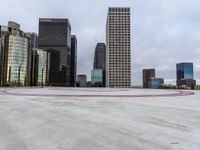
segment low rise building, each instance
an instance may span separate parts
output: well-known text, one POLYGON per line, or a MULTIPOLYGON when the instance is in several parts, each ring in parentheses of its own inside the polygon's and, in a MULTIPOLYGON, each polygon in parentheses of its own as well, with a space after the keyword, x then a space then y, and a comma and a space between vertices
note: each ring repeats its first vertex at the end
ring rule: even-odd
POLYGON ((148 82, 149 86, 148 84, 149 88, 158 89, 156 88, 161 88, 161 87, 164 83, 164 79, 162 78, 151 78, 151 80, 150 78, 148 82))
POLYGON ((77 79, 78 77, 77 82, 77 86, 80 87, 87 87, 87 76, 85 74, 82 74, 78 75, 77 79))

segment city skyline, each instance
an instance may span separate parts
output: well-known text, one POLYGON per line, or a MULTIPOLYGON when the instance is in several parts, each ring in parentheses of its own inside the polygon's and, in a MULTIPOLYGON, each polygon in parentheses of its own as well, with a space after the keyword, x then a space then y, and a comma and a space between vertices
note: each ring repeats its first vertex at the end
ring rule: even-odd
POLYGON ((6 25, 9 20, 17 21, 21 25, 21 29, 26 32, 34 32, 38 33, 38 22, 39 18, 47 17, 52 18, 69 18, 72 25, 72 34, 76 34, 78 39, 78 74, 82 73, 87 75, 90 80, 90 70, 92 69, 93 61, 93 54, 96 43, 101 42, 105 42, 105 28, 108 6, 120 6, 131 7, 132 11, 131 23, 132 27, 132 53, 134 50, 134 55, 132 55, 132 66, 133 70, 132 75, 133 80, 131 84, 136 85, 141 84, 142 78, 142 68, 156 68, 158 77, 159 75, 166 79, 167 83, 172 79, 175 84, 176 76, 176 63, 181 62, 193 62, 194 64, 195 79, 197 79, 197 84, 200 77, 200 48, 198 38, 200 34, 198 27, 200 24, 198 15, 200 11, 198 7, 200 3, 196 0, 188 1, 182 1, 178 0, 174 1, 170 0, 161 1, 156 1, 152 4, 146 0, 132 2, 131 0, 127 0, 122 2, 118 0, 104 1, 96 1, 94 5, 91 0, 85 0, 84 2, 78 1, 79 5, 75 2, 70 2, 70 5, 67 5, 68 1, 60 0, 58 4, 57 1, 49 1, 48 3, 36 1, 28 3, 22 0, 15 4, 11 4, 11 2, 3 2, 3 5, 9 5, 11 9, 3 8, 0 10, 1 18, 0 24, 6 25), (80 9, 77 13, 75 6, 80 9), (19 10, 16 12, 9 10, 19 10), (58 9, 59 7, 64 9, 58 9), (92 8, 89 11, 88 8, 92 8), (94 13, 88 13, 92 11, 94 13))

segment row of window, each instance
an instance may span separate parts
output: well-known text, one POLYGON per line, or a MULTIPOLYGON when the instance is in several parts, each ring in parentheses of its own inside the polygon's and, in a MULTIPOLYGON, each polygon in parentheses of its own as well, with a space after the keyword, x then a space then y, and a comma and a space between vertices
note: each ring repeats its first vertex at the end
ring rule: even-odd
POLYGON ((115 39, 113 39, 109 41, 109 44, 115 44, 113 43, 120 44, 130 44, 130 39, 126 38, 128 39, 117 38, 115 39))
POLYGON ((118 36, 123 36, 127 34, 130 36, 130 28, 128 29, 129 28, 125 29, 124 28, 122 29, 109 29, 108 31, 110 36, 114 35, 115 36, 120 35, 118 36))
POLYGON ((130 66, 129 68, 122 70, 123 69, 119 70, 115 71, 117 70, 113 70, 109 69, 110 70, 109 73, 111 75, 117 75, 121 74, 129 76, 130 72, 130 66), (118 71, 123 71, 121 72, 118 71))
POLYGON ((130 44, 130 39, 128 38, 123 38, 125 39, 121 38, 115 38, 117 39, 113 39, 109 40, 109 45, 116 44, 120 43, 118 42, 123 43, 130 44))
POLYGON ((126 31, 124 32, 123 30, 123 33, 119 33, 121 34, 114 32, 116 33, 109 33, 108 36, 109 36, 109 40, 112 39, 122 39, 120 38, 125 39, 130 39, 130 32, 126 31))
POLYGON ((130 84, 130 80, 128 81, 124 81, 120 82, 113 80, 114 81, 109 81, 109 85, 114 86, 129 86, 130 84))
POLYGON ((118 23, 119 24, 124 24, 125 23, 130 24, 130 18, 127 18, 123 17, 125 18, 115 18, 109 19, 109 25, 113 23, 114 24, 118 23))
POLYGON ((122 24, 113 24, 109 25, 109 30, 114 29, 112 30, 117 30, 119 27, 121 31, 122 29, 125 30, 131 29, 130 28, 130 24, 124 24, 126 23, 122 24))
MULTIPOLYGON (((130 65, 129 66, 130 62, 126 61, 120 61, 119 59, 117 63, 109 63, 110 69, 113 67, 118 66, 124 67, 125 70, 125 66, 129 67, 130 65)), ((115 69, 114 67, 113 69, 115 69)))
POLYGON ((118 18, 120 19, 109 19, 109 25, 112 24, 130 24, 130 19, 128 18, 122 18, 124 19, 118 18))
POLYGON ((112 16, 115 15, 113 16, 118 15, 128 15, 129 17, 130 13, 128 12, 111 12, 110 11, 109 16, 112 16))
POLYGON ((109 52, 109 56, 108 54, 110 60, 114 60, 119 61, 118 60, 118 59, 123 60, 129 60, 130 58, 130 52, 123 52, 123 54, 120 54, 114 51, 113 52, 109 52), (117 59, 117 60, 116 60, 116 59, 117 59))
POLYGON ((114 12, 130 12, 130 8, 109 8, 109 13, 114 12))

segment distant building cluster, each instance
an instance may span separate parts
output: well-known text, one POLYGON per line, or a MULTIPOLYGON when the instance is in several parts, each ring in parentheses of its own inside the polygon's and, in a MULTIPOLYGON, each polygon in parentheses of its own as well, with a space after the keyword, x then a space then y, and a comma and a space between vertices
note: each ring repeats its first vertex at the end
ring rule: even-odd
POLYGON ((198 85, 196 85, 196 80, 194 80, 194 76, 193 63, 187 62, 182 62, 184 63, 180 63, 176 64, 176 75, 177 77, 176 82, 176 86, 172 85, 168 85, 164 84, 164 79, 162 78, 155 78, 155 69, 143 69, 143 88, 165 88, 170 88, 175 89, 173 88, 184 89, 200 89, 198 85))
POLYGON ((71 26, 68 19, 50 19, 46 18, 44 19, 39 19, 39 36, 35 33, 25 33, 20 29, 20 25, 14 22, 9 21, 7 26, 0 25, 0 86, 64 86, 68 86, 75 87, 76 85, 77 54, 77 40, 75 35, 71 35, 71 26))
POLYGON ((155 75, 155 69, 144 69, 143 72, 143 88, 155 88, 153 89, 157 88, 161 88, 161 87, 164 83, 164 79, 162 78, 156 78, 155 75))

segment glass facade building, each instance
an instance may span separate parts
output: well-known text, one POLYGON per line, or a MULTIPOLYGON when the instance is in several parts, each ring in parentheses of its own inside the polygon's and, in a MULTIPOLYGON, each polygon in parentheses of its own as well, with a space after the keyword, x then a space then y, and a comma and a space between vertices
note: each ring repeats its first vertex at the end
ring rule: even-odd
POLYGON ((49 84, 53 86, 70 86, 70 76, 71 56, 71 26, 68 19, 57 19, 41 18, 43 19, 39 19, 39 48, 44 49, 44 50, 49 52, 50 54, 50 61, 49 80, 49 84))
POLYGON ((26 85, 27 77, 27 65, 28 59, 27 61, 28 51, 28 40, 27 38, 13 35, 10 35, 9 38, 8 56, 7 67, 7 77, 6 82, 10 84, 11 85, 15 85, 24 86, 26 85))
POLYGON ((28 67, 27 69, 28 60, 29 44, 29 40, 26 36, 24 32, 20 30, 20 25, 14 22, 9 21, 7 26, 1 26, 1 34, 0 39, 1 43, 0 52, 0 60, 1 64, 0 69, 0 78, 1 86, 23 86, 27 85, 27 81, 29 80, 28 76, 28 67))
POLYGON ((47 86, 48 84, 48 75, 49 71, 48 70, 49 63, 48 59, 49 61, 49 56, 48 52, 41 49, 35 48, 33 50, 33 56, 32 60, 34 61, 32 66, 32 75, 33 85, 36 86, 47 86))
POLYGON ((149 86, 148 84, 149 88, 151 88, 156 89, 162 87, 160 86, 164 84, 164 79, 162 78, 151 78, 153 79, 149 79, 148 82, 149 86))
POLYGON ((7 58, 6 60, 8 45, 8 35, 9 37, 8 27, 6 26, 0 26, 0 86, 3 86, 5 83, 6 72, 5 71, 6 69, 5 68, 6 62, 7 58))
POLYGON ((39 56, 36 49, 34 48, 32 51, 31 66, 31 86, 37 86, 38 78, 38 66, 39 56))
POLYGON ((93 87, 103 87, 104 86, 103 83, 103 70, 101 69, 95 69, 91 71, 91 83, 93 87))
POLYGON ((103 43, 99 43, 96 45, 94 57, 94 62, 93 69, 102 69, 103 72, 102 73, 103 78, 102 85, 104 88, 106 85, 106 45, 103 43))
POLYGON ((46 85, 48 84, 48 53, 46 51, 39 49, 37 49, 38 57, 39 55, 38 64, 38 86, 43 85, 41 86, 46 85))
POLYGON ((190 88, 194 89, 192 88, 194 88, 196 84, 196 80, 195 82, 194 78, 193 63, 183 62, 185 63, 180 63, 176 65, 177 82, 177 84, 178 87, 182 87, 184 86, 190 88))
POLYGON ((176 65, 177 69, 177 80, 186 79, 194 79, 193 64, 194 63, 180 63, 176 65))
POLYGON ((34 33, 29 32, 25 34, 27 35, 26 36, 29 40, 29 42, 28 47, 29 45, 28 57, 27 72, 27 85, 32 86, 32 76, 31 78, 32 74, 31 72, 32 62, 33 48, 37 48, 38 46, 38 37, 36 33, 34 33))

